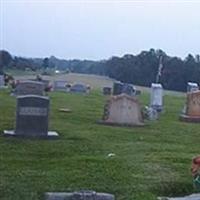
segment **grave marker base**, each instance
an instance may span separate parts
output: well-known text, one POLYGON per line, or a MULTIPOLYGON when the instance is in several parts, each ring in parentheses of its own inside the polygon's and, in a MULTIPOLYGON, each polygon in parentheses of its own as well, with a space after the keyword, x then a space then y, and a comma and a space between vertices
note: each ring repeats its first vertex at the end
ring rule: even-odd
POLYGON ((200 116, 190 116, 182 114, 181 116, 180 114, 180 120, 186 122, 200 123, 200 116))
POLYGON ((102 120, 97 121, 98 124, 107 125, 114 126, 129 127, 141 127, 147 125, 143 123, 137 124, 139 123, 135 124, 127 124, 123 123, 125 124, 120 123, 110 122, 102 120))
POLYGON ((4 130, 4 136, 7 137, 12 137, 27 138, 34 138, 49 139, 55 139, 59 137, 58 133, 53 131, 48 131, 48 134, 44 136, 32 136, 22 135, 16 134, 14 130, 4 130))

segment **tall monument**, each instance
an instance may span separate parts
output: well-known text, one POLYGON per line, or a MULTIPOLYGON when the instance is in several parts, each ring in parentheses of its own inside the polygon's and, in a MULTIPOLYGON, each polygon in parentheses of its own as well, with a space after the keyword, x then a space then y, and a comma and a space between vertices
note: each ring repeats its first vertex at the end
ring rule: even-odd
POLYGON ((160 56, 159 61, 159 65, 157 74, 156 79, 156 83, 159 83, 160 78, 162 73, 163 63, 163 58, 164 57, 160 56))

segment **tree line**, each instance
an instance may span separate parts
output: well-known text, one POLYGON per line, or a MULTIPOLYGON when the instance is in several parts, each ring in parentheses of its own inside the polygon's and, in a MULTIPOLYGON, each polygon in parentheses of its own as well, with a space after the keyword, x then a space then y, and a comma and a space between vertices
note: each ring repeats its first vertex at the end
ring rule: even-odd
POLYGON ((155 82, 159 69, 159 64, 163 64, 160 73, 159 81, 165 89, 180 91, 185 91, 187 86, 187 82, 193 82, 200 83, 200 55, 194 55, 190 54, 184 59, 177 57, 172 57, 167 55, 164 51, 160 50, 151 49, 148 51, 143 51, 137 55, 127 54, 121 57, 114 56, 107 60, 96 61, 88 60, 81 60, 75 59, 71 60, 59 59, 54 56, 46 58, 28 58, 13 56, 7 51, 3 50, 0 51, 0 73, 3 73, 3 69, 7 68, 24 70, 28 69, 34 71, 41 69, 49 69, 66 70, 70 72, 103 75, 108 76, 115 79, 123 82, 130 83, 137 85, 146 86, 150 86, 152 82, 155 82), (160 58, 162 58, 162 63, 160 63, 160 58))

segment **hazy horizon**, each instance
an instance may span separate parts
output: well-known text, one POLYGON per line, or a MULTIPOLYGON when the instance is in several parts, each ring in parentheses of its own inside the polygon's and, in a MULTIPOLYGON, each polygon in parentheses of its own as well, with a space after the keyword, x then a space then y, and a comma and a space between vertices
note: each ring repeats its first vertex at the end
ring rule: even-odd
POLYGON ((119 1, 115 0, 103 1, 81 1, 76 0, 72 1, 62 0, 32 0, 28 1, 22 0, 0 0, 0 48, 9 51, 12 55, 33 58, 39 58, 53 56, 63 59, 79 59, 100 60, 107 59, 113 56, 122 56, 125 54, 132 54, 136 55, 145 50, 149 50, 150 48, 161 49, 169 55, 184 58, 190 53, 194 55, 200 53, 200 45, 198 44, 200 32, 200 1, 183 1, 179 0, 175 1, 119 1))

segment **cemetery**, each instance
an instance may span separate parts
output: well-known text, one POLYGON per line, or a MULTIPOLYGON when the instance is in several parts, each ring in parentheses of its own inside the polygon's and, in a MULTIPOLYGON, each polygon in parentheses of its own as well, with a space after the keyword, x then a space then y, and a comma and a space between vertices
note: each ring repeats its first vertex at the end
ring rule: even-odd
POLYGON ((199 43, 200 27, 200 0, 167 0, 163 1, 147 0, 140 1, 132 0, 125 1, 121 0, 75 0, 0 0, 0 118, 0 200, 200 200, 200 47, 199 43))
POLYGON ((190 106, 187 99, 198 99, 198 90, 187 94, 190 96, 186 98, 186 94, 165 93, 160 86, 154 85, 148 92, 144 91, 138 96, 133 96, 124 93, 112 96, 103 94, 102 89, 96 88, 90 91, 90 95, 77 95, 72 92, 70 93, 56 91, 50 92, 45 96, 39 92, 35 94, 32 86, 27 94, 17 95, 15 99, 9 95, 9 89, 0 90, 0 108, 1 112, 0 121, 0 148, 1 156, 0 164, 1 168, 0 181, 0 199, 24 200, 28 199, 51 200, 74 199, 125 200, 131 199, 136 200, 154 200, 165 197, 170 200, 174 197, 188 197, 192 200, 196 200, 200 197, 192 193, 198 192, 199 182, 199 177, 196 169, 200 169, 200 163, 195 170, 195 175, 190 171, 191 165, 196 167, 196 159, 192 165, 192 159, 199 154, 199 139, 200 125, 179 120, 179 114, 186 102, 188 106, 186 115, 197 114, 198 110, 190 106), (153 122, 142 118, 142 110, 146 105, 159 112, 159 118, 153 122), (118 122, 121 126, 107 126, 95 122, 102 118, 108 123, 118 122), (45 140, 41 139, 52 134, 53 129, 53 136, 60 136, 55 140, 45 140), (64 113, 73 110, 69 114, 64 113), (3 137, 8 135, 13 137, 3 137), (125 126, 132 125, 134 121, 134 126, 125 126))

